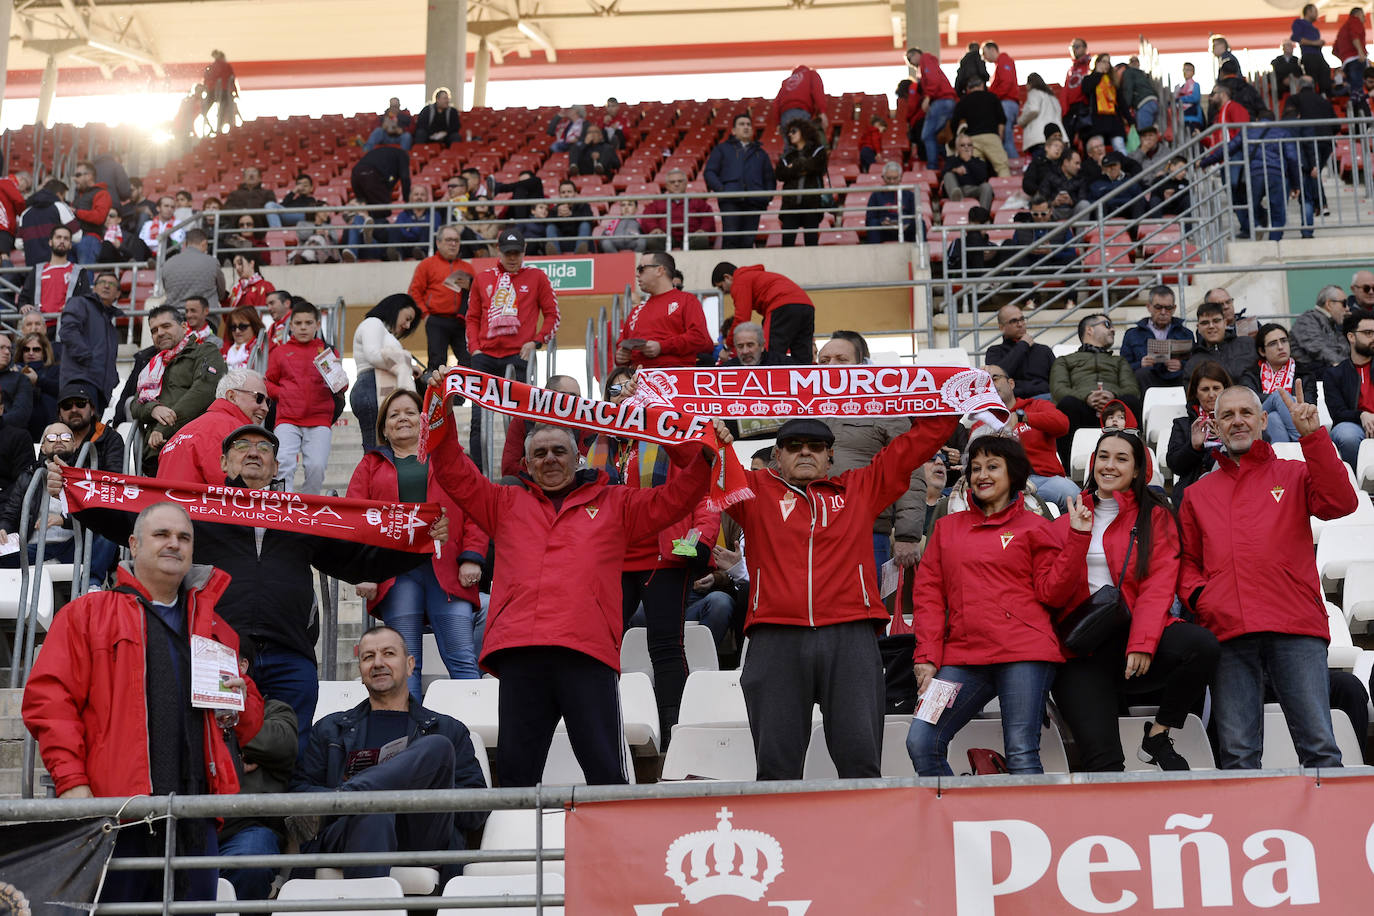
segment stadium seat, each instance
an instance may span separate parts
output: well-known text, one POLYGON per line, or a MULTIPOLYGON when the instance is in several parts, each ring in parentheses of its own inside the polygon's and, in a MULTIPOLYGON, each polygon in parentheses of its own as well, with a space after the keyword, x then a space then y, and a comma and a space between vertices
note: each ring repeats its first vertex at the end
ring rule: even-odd
POLYGON ((1348 624, 1374 620, 1374 559, 1354 561, 1348 564, 1343 582, 1343 592, 1342 613, 1348 624))
POLYGON ((498 736, 498 705, 499 681, 494 678, 461 680, 439 680, 431 684, 424 695, 424 706, 457 719, 467 725, 469 730, 480 735, 488 748, 496 748, 498 736))
POLYGON ((1353 669, 1361 650, 1354 645, 1349 629, 1348 623, 1341 609, 1332 602, 1325 602, 1328 618, 1330 640, 1328 646, 1328 668, 1349 670, 1353 669))
MULTIPOLYGON (((976 748, 988 748, 1004 754, 1001 718, 976 718, 969 721, 950 741, 947 752, 947 759, 956 776, 969 773, 967 751, 976 748)), ((1042 729, 1040 754, 1043 770, 1047 774, 1068 772, 1067 758, 1063 741, 1056 726, 1052 723, 1042 729)))
POLYGON ((329 681, 321 680, 319 684, 319 693, 312 724, 320 722, 325 716, 353 708, 368 698, 367 690, 360 680, 340 681, 329 681))
POLYGON ((674 726, 672 740, 664 760, 661 781, 677 781, 691 778, 727 781, 752 781, 758 775, 751 732, 747 725, 680 725, 674 726))
MULTIPOLYGON (((1367 688, 1371 677, 1374 672, 1374 650, 1362 650, 1351 673, 1367 688)), ((1374 698, 1367 703, 1367 708, 1371 721, 1374 721, 1374 698)))
MULTIPOLYGON (((535 811, 526 809, 504 809, 492 811, 486 822, 480 846, 483 851, 504 850, 535 850, 536 843, 535 811)), ((537 871, 535 860, 503 861, 471 863, 464 867, 464 875, 479 876, 533 874, 537 871)), ((564 812, 561 808, 542 811, 542 833, 544 850, 562 850, 564 843, 564 812)), ((551 873, 563 874, 564 864, 561 859, 545 860, 543 869, 546 876, 551 873)))
MULTIPOLYGON (((393 866, 389 873, 390 877, 398 882, 404 894, 408 896, 426 896, 433 893, 438 883, 439 873, 437 869, 421 866, 393 866)), ((343 870, 335 868, 315 868, 315 876, 316 880, 344 880, 343 870)))
MULTIPOLYGON (((1176 751, 1187 760, 1192 770, 1215 770, 1215 762, 1209 741, 1201 720, 1195 714, 1188 714, 1184 727, 1170 730, 1176 751)), ((1155 772, 1158 768, 1139 760, 1137 753, 1143 734, 1143 723, 1152 721, 1152 716, 1132 716, 1118 718, 1119 734, 1127 772, 1155 772)))
POLYGON ((659 716, 653 686, 648 675, 641 672, 625 672, 619 678, 621 710, 625 737, 630 747, 649 754, 657 753, 661 741, 659 716))
POLYGON ((1374 543, 1374 524, 1351 522, 1337 520, 1327 524, 1316 550, 1316 563, 1323 589, 1329 593, 1335 593, 1339 581, 1345 577, 1347 569, 1351 563, 1369 559, 1369 544, 1374 543))
MULTIPOLYGON (((396 898, 399 906, 394 909, 360 910, 346 911, 353 916, 406 916, 406 911, 402 902, 404 895, 400 883, 392 877, 345 879, 292 879, 285 882, 277 896, 277 900, 290 900, 319 901, 378 898, 396 898)), ((335 911, 325 905, 320 910, 308 911, 293 911, 308 916, 334 916, 335 911)))
POLYGON ((1170 387, 1157 386, 1147 390, 1144 395, 1142 405, 1142 415, 1139 419, 1148 444, 1152 446, 1171 429, 1172 422, 1176 417, 1186 415, 1186 390, 1182 387, 1170 387))
MULTIPOLYGON (((237 896, 233 885, 226 878, 220 877, 217 882, 217 891, 216 900, 219 902, 237 902, 237 896)), ((237 912, 225 911, 220 911, 216 916, 238 916, 237 912)))
MULTIPOLYGON (((16 620, 19 613, 19 601, 22 579, 21 570, 17 569, 0 570, 0 620, 16 620)), ((31 590, 36 584, 38 590, 37 624, 44 632, 50 627, 54 610, 53 580, 51 571, 45 566, 40 570, 35 570, 31 567, 31 576, 36 574, 37 580, 30 583, 31 590)))
POLYGON ((1361 442, 1357 458, 1356 477, 1360 487, 1365 490, 1374 492, 1374 440, 1367 439, 1361 442))
MULTIPOLYGON (((557 726, 540 781, 545 785, 587 785, 586 777, 573 751, 564 721, 560 720, 557 726)), ((635 784, 635 776, 628 745, 624 744, 624 758, 629 784, 635 784)))
POLYGON ((470 739, 473 745, 474 755, 477 760, 487 787, 491 789, 493 785, 488 754, 485 743, 480 735, 469 730, 470 739))
POLYGON ((917 351, 912 360, 914 366, 957 366, 968 367, 972 365, 968 350, 961 348, 922 348, 917 351))
POLYGON ((1356 489, 1357 505, 1355 511, 1345 516, 1330 521, 1311 516, 1310 521, 1314 545, 1319 543, 1322 533, 1332 522, 1374 524, 1374 504, 1369 493, 1361 489, 1356 489))
MULTIPOLYGON (((1263 724, 1264 734, 1261 767, 1265 769, 1283 769, 1296 768, 1301 765, 1281 708, 1276 704, 1266 704, 1263 724)), ((1331 715, 1337 745, 1341 753, 1344 768, 1364 767, 1363 743, 1356 734, 1348 716, 1344 711, 1333 709, 1331 715)))
MULTIPOLYGON (((880 773, 883 778, 910 778, 915 776, 915 770, 905 744, 912 716, 890 715, 885 717, 881 752, 880 773)), ((803 768, 803 778, 807 780, 820 779, 838 779, 838 774, 825 739, 823 726, 817 725, 813 729, 803 768)))
POLYGON ((1276 442, 1271 444, 1276 457, 1280 459, 1290 460, 1305 461, 1305 457, 1303 453, 1301 444, 1296 442, 1276 442))
MULTIPOLYGON (((534 896, 537 890, 536 875, 532 872, 528 874, 504 875, 479 875, 465 874, 449 879, 443 890, 443 897, 495 897, 534 896)), ((535 916, 537 907, 501 907, 465 907, 461 909, 442 908, 437 911, 437 916, 535 916)), ((544 894, 559 895, 564 893, 563 875, 547 871, 543 876, 542 889, 544 894)), ((548 916, 563 916, 564 907, 545 905, 541 911, 548 916)))
POLYGON ((1087 470, 1090 458, 1101 434, 1101 429, 1088 427, 1075 431, 1071 441, 1070 458, 1070 475, 1073 480, 1082 483, 1086 480, 1087 470))
MULTIPOLYGON (((696 670, 719 670, 719 661, 713 638, 708 628, 696 622, 688 622, 684 628, 684 642, 689 673, 696 670)), ((643 672, 653 681, 653 667, 649 656, 647 644, 647 627, 631 627, 624 635, 621 652, 621 672, 643 672)), ((742 460, 747 461, 747 455, 742 460)))
POLYGON ((739 683, 740 671, 698 671, 690 673, 685 685, 679 712, 678 725, 736 725, 747 726, 748 720, 742 690, 739 683))

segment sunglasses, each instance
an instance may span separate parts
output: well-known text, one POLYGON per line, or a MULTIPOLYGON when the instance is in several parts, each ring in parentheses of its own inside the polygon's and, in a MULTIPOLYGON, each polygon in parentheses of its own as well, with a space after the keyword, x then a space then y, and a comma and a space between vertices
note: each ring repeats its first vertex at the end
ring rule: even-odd
POLYGON ((831 445, 821 440, 799 440, 793 439, 780 444, 783 450, 791 454, 795 454, 806 451, 818 454, 822 454, 828 451, 831 445))
POLYGON ((256 404, 261 405, 267 403, 269 399, 266 394, 259 392, 253 392, 235 389, 243 394, 250 395, 254 398, 256 404))
POLYGON ((62 402, 59 406, 60 409, 76 408, 81 409, 87 407, 91 402, 85 398, 76 398, 74 397, 62 402))
POLYGON ((251 330, 253 326, 249 323, 232 323, 230 326, 233 331, 251 330))
POLYGON ((646 270, 661 266, 657 264, 640 264, 636 266, 636 272, 641 273, 646 270))
POLYGON ((1368 293, 1374 292, 1374 284, 1360 284, 1356 285, 1352 285, 1352 290, 1357 290, 1361 292, 1368 293))
POLYGON ((27 346, 23 348, 23 352, 30 353, 42 353, 43 351, 42 346, 27 346))
POLYGON ((1103 320, 1091 326, 1094 327, 1101 327, 1110 329, 1114 326, 1110 320, 1103 320))

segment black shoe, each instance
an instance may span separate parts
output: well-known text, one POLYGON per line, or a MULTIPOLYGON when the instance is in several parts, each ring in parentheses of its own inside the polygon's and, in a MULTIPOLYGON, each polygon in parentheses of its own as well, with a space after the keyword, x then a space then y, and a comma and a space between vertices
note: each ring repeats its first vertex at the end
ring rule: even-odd
POLYGON ((1150 732, 1153 723, 1146 721, 1144 725, 1144 734, 1140 748, 1137 753, 1138 759, 1144 763, 1156 766, 1165 771, 1190 771, 1189 763, 1175 751, 1172 740, 1167 730, 1151 737, 1150 732))

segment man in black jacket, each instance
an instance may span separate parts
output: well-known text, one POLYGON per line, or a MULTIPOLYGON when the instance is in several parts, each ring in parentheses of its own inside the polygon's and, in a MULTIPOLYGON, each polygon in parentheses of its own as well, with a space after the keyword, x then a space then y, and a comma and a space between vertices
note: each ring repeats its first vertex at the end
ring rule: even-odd
POLYGON ((1371 362, 1374 358, 1374 315, 1364 311, 1350 311, 1341 325, 1350 344, 1350 357, 1336 366, 1326 368, 1321 375, 1324 382, 1326 402, 1333 422, 1331 436, 1341 457, 1352 469, 1356 468, 1361 443, 1368 438, 1374 438, 1374 383, 1371 379, 1371 362))
POLYGON ((725 197, 717 200, 724 235, 722 248, 753 248, 762 212, 766 209, 776 187, 776 180, 771 159, 761 145, 754 140, 754 127, 751 115, 741 112, 734 117, 731 136, 711 150, 702 175, 709 190, 719 192, 758 191, 766 193, 756 197, 725 197))
MULTIPOLYGON (((91 292, 71 298, 63 308, 59 322, 59 335, 63 344, 59 373, 59 383, 62 388, 72 384, 83 383, 90 386, 97 413, 103 412, 117 383, 118 334, 113 321, 124 314, 115 305, 120 292, 118 277, 112 270, 97 273, 91 292)), ((136 372, 130 379, 136 386, 136 372)))
POLYGON ((1204 302, 1198 308, 1196 314, 1197 342, 1189 358, 1184 364, 1181 377, 1185 380, 1191 379, 1194 371, 1204 362, 1214 362, 1226 369, 1234 385, 1243 385, 1259 391, 1258 356, 1253 338, 1245 335, 1227 336, 1224 306, 1214 302, 1204 302))
POLYGON ((6 331, 0 331, 0 392, 5 400, 5 412, 0 417, 0 427, 14 428, 27 431, 33 409, 34 387, 23 374, 17 371, 14 358, 16 345, 13 335, 6 331))
MULTIPOLYGON (((401 633, 385 625, 366 631, 356 645, 361 679, 369 698, 352 709, 328 715, 316 725, 293 780, 293 791, 311 792, 481 788, 487 787, 467 727, 456 719, 425 708, 409 694, 407 681, 416 661, 407 654, 401 633)), ((440 812, 348 814, 329 820, 303 851, 337 853, 455 850, 465 849, 463 832, 478 829, 486 821, 486 812, 440 812)), ((345 867, 345 878, 387 876, 389 865, 345 867)), ((460 864, 441 866, 442 881, 461 872, 460 864)))
POLYGON ((1020 307, 1010 303, 999 309, 997 316, 999 328, 1003 336, 1000 342, 989 346, 983 363, 1000 365, 1014 383, 1014 393, 1017 398, 1035 397, 1049 392, 1049 376, 1054 357, 1052 349, 1042 344, 1035 343, 1028 331, 1026 320, 1020 307))
MULTIPOLYGON (((354 166, 350 176, 352 193, 363 203, 374 205, 391 203, 394 190, 399 182, 403 200, 409 200, 411 185, 409 153, 398 145, 401 130, 394 120, 388 120, 384 128, 388 138, 387 142, 376 147, 362 156, 354 166)), ((378 222, 386 222, 390 214, 372 211, 369 215, 378 222)))
MULTIPOLYGON (((16 481, 35 464, 33 443, 27 429, 0 425, 0 505, 3 505, 16 481)), ((0 417, 4 414, 7 407, 7 397, 0 389, 0 417)))
POLYGON ((73 433, 72 454, 79 457, 82 448, 89 440, 94 456, 94 463, 87 462, 86 466, 93 466, 105 471, 117 473, 122 473, 125 455, 125 445, 119 432, 96 419, 96 393, 88 383, 74 382, 62 386, 59 392, 58 417, 73 433))

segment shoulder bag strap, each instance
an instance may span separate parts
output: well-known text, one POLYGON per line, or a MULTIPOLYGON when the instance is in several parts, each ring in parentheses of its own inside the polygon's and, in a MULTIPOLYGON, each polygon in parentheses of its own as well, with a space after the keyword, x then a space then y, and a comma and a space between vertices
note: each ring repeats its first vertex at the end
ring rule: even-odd
POLYGON ((1115 585, 1119 588, 1124 581, 1129 564, 1131 552, 1136 538, 1136 528, 1133 527, 1128 542, 1128 546, 1122 566, 1121 573, 1115 585))

